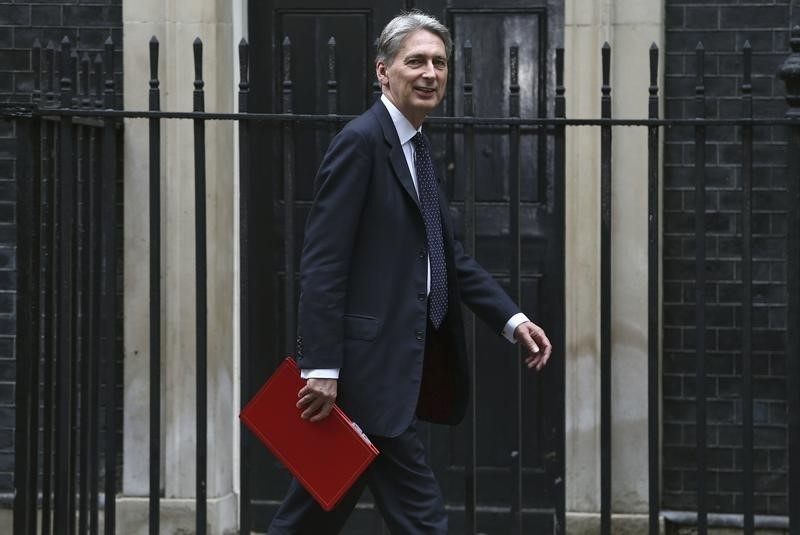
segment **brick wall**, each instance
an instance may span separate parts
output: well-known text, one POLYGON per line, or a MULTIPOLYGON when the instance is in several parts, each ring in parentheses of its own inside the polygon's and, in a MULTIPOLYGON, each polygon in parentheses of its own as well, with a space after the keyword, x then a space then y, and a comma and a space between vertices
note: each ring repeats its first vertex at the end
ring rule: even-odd
MULTIPOLYGON (((741 256, 740 133, 737 128, 708 128, 707 161, 707 313, 708 485, 710 510, 718 512, 742 511, 741 390, 741 256)), ((702 40, 706 53, 705 68, 708 117, 738 117, 741 112, 741 49, 746 40, 753 46, 753 108, 757 116, 778 117, 785 113, 784 86, 775 73, 788 54, 789 28, 798 22, 799 8, 792 9, 791 0, 747 1, 667 0, 665 113, 669 117, 694 117, 695 47, 702 40)), ((753 343, 756 513, 787 514, 786 357, 782 350, 786 325, 785 246, 786 223, 785 166, 785 131, 779 127, 760 127, 755 130, 754 168, 753 263, 753 343)), ((696 506, 695 442, 694 265, 695 260, 693 175, 694 131, 688 128, 674 128, 665 131, 664 172, 664 451, 664 481, 663 508, 692 511, 696 506)))
MULTIPOLYGON (((111 35, 117 47, 115 62, 117 85, 121 92, 121 62, 122 25, 121 0, 44 0, 16 1, 0 0, 0 101, 29 101, 33 85, 31 70, 30 48, 37 37, 45 47, 50 39, 57 45, 65 35, 69 37, 73 47, 93 53, 101 50, 105 40, 111 35)), ((16 278, 15 247, 16 243, 14 161, 15 140, 12 125, 0 121, 0 494, 12 491, 13 461, 14 397, 15 362, 14 343, 16 316, 14 305, 16 278)))

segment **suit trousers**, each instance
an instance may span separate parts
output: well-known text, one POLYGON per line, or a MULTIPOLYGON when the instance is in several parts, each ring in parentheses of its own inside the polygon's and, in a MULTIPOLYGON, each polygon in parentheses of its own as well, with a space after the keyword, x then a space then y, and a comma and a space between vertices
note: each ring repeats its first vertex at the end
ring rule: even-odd
POLYGON ((381 453, 345 496, 335 509, 329 512, 324 511, 307 491, 293 478, 287 494, 270 525, 267 535, 332 535, 340 533, 347 519, 354 508, 365 486, 369 487, 380 512, 392 535, 441 535, 447 533, 447 519, 441 490, 427 461, 426 452, 417 432, 415 419, 407 429, 397 437, 369 436, 381 453))

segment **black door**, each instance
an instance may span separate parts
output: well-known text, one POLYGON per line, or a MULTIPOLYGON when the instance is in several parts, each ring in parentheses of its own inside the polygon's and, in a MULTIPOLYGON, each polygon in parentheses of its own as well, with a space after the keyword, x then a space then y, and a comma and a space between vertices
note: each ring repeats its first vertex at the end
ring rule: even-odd
MULTIPOLYGON (((508 534, 521 524, 524 533, 552 533, 563 508, 563 246, 562 184, 553 183, 553 143, 549 134, 523 129, 520 136, 520 298, 523 311, 544 326, 557 348, 552 364, 541 374, 522 372, 515 348, 478 322, 470 349, 475 361, 475 418, 458 427, 423 426, 422 433, 446 499, 453 533, 466 532, 471 501, 464 477, 476 473, 476 519, 478 532, 508 534)), ((330 112, 329 52, 334 45, 337 114, 359 114, 374 102, 374 42, 383 26, 399 11, 417 7, 434 14, 451 28, 456 45, 450 67, 450 90, 438 114, 463 115, 463 44, 471 40, 476 117, 509 115, 510 45, 519 47, 520 115, 526 117, 552 115, 554 48, 561 40, 563 6, 546 1, 427 0, 418 2, 349 0, 331 4, 322 0, 269 0, 249 3, 249 30, 252 60, 251 111, 267 112, 291 111, 297 114, 325 115, 330 112)), ((300 122, 290 126, 267 123, 255 127, 256 158, 250 193, 250 240, 247 252, 250 287, 248 340, 251 354, 243 397, 251 395, 292 347, 295 306, 284 297, 297 293, 294 280, 317 165, 337 124, 300 122)), ((510 231, 510 138, 507 126, 476 129, 476 178, 475 256, 514 295, 511 265, 516 247, 510 231)), ((289 475, 267 452, 256 446, 249 457, 248 473, 253 529, 264 530, 288 486, 289 475)), ((464 231, 465 154, 463 129, 458 126, 430 126, 436 161, 445 180, 455 222, 464 231)), ((367 493, 344 533, 380 534, 382 525, 367 493)))

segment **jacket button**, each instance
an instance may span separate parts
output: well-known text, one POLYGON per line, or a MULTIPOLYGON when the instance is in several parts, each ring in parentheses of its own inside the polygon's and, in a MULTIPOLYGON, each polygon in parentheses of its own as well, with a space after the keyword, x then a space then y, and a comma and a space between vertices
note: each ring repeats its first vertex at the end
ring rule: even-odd
POLYGON ((418 341, 422 341, 423 337, 423 335, 422 331, 418 330, 416 332, 416 338, 418 341))
POLYGON ((425 259, 426 255, 424 250, 420 250, 418 254, 419 259, 425 259))
POLYGON ((417 299, 420 301, 424 301, 424 300, 426 296, 425 292, 419 292, 417 295, 417 299))

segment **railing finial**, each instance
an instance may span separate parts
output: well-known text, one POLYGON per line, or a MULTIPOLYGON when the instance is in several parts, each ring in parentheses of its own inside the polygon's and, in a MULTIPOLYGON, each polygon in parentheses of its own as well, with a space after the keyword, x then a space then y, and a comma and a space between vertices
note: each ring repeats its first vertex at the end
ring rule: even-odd
POLYGON ((328 79, 327 83, 328 105, 328 114, 336 114, 338 106, 338 87, 336 63, 336 41, 334 36, 331 36, 327 43, 328 57, 328 79))
POLYGON ((658 97, 658 73, 659 49, 655 42, 653 42, 649 50, 650 84, 648 90, 649 94, 648 109, 648 116, 651 120, 657 118, 659 109, 658 106, 659 102, 658 97))
POLYGON ((32 95, 32 99, 34 103, 38 103, 41 99, 42 80, 43 74, 42 74, 41 51, 42 48, 40 40, 36 38, 33 43, 32 50, 32 58, 33 80, 34 85, 32 95))
POLYGON ((653 42, 649 50, 650 70, 650 95, 657 94, 658 89, 657 85, 658 75, 658 69, 659 49, 655 42, 653 42))
POLYGON ((515 42, 509 49, 509 65, 510 69, 509 90, 509 115, 512 117, 520 117, 520 89, 518 72, 519 74, 519 47, 515 42))
POLYGON ((61 100, 59 105, 63 108, 69 108, 72 104, 72 95, 73 83, 71 75, 74 72, 72 66, 72 52, 70 39, 65 35, 60 44, 61 62, 59 86, 61 100))
POLYGON ((464 100, 464 116, 474 116, 473 79, 472 68, 472 53, 473 47, 470 39, 465 41, 462 49, 464 70, 463 88, 464 100))
POLYGON ((103 104, 103 59, 101 53, 96 53, 93 63, 93 67, 95 87, 95 97, 94 104, 96 108, 101 108, 103 104))
POLYGON ((204 87, 203 78, 202 64, 203 54, 203 45, 202 40, 197 36, 193 42, 193 54, 195 78, 194 84, 195 90, 200 90, 204 87))
POLYGON ((115 50, 115 46, 112 37, 109 35, 104 44, 103 57, 103 83, 104 87, 103 96, 103 106, 108 109, 113 109, 115 102, 114 56, 115 50))
POLYGON ((283 71, 282 94, 282 113, 293 113, 293 93, 291 74, 291 41, 287 34, 282 43, 282 63, 283 71))
POLYGON ((91 61, 88 52, 84 51, 81 56, 80 60, 81 70, 81 81, 80 86, 82 99, 81 100, 81 106, 86 108, 91 107, 90 90, 90 79, 91 61))
POLYGON ((249 45, 246 39, 243 37, 240 41, 238 46, 239 58, 239 73, 240 77, 239 86, 239 113, 245 113, 249 110, 249 106, 248 102, 250 85, 249 82, 249 45))
POLYGON ((149 53, 150 75, 150 88, 158 88, 159 83, 158 76, 159 43, 157 38, 154 34, 149 41, 149 53))
POLYGON ((243 91, 249 89, 249 45, 246 39, 242 38, 239 43, 238 47, 239 57, 239 72, 240 78, 239 89, 243 91))

